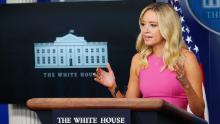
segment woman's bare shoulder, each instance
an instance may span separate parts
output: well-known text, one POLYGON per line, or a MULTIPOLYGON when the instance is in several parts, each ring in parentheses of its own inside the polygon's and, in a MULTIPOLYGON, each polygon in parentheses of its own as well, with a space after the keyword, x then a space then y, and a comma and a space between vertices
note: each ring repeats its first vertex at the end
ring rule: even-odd
POLYGON ((184 48, 181 52, 181 53, 184 57, 186 62, 189 63, 191 63, 196 62, 197 64, 197 59, 193 52, 189 50, 185 49, 184 48))
POLYGON ((135 62, 133 63, 137 63, 140 59, 141 58, 139 53, 135 53, 132 58, 132 63, 135 62))

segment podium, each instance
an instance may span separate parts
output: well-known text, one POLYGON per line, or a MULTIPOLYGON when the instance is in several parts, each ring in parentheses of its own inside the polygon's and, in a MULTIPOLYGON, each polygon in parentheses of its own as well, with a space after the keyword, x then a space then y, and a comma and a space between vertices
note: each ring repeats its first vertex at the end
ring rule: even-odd
POLYGON ((114 110, 115 113, 117 113, 117 110, 128 110, 130 114, 130 123, 133 124, 208 124, 206 121, 182 109, 176 107, 163 100, 159 99, 155 99, 149 98, 151 99, 137 98, 133 99, 127 98, 32 98, 27 101, 27 107, 30 109, 35 111, 43 124, 53 124, 52 118, 53 114, 52 115, 53 111, 60 110, 74 111, 83 110, 102 110, 107 111, 114 110))

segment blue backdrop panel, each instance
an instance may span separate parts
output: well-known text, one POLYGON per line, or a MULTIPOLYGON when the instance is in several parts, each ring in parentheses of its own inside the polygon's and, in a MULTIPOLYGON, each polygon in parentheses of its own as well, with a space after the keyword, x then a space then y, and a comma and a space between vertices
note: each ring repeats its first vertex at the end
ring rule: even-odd
POLYGON ((220 53, 220 36, 217 35, 210 32, 203 27, 197 22, 196 21, 189 12, 186 5, 185 0, 181 2, 182 9, 183 7, 183 12, 186 18, 187 22, 189 26, 190 27, 194 42, 196 42, 200 50, 200 54, 202 65, 203 63, 203 68, 205 79, 205 87, 207 102, 208 102, 209 120, 210 124, 219 124, 220 122, 219 118, 220 112, 220 96, 219 92, 220 86, 220 80, 219 76, 220 64, 219 66, 220 61, 218 53, 220 53))
POLYGON ((0 104, 0 124, 8 124, 9 120, 8 122, 8 105, 6 104, 0 104))

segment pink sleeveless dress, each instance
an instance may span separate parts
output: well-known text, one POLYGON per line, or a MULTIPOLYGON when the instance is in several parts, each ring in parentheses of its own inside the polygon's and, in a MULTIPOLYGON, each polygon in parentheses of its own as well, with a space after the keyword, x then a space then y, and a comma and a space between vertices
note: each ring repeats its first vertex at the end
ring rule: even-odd
POLYGON ((176 73, 171 71, 167 69, 161 72, 160 71, 163 66, 164 65, 163 60, 161 57, 153 56, 155 55, 151 55, 148 57, 148 61, 149 65, 148 68, 140 70, 139 75, 139 80, 140 88, 143 98, 159 98, 164 100, 170 103, 175 106, 185 109, 187 109, 188 102, 187 99, 186 95, 183 88, 180 83, 176 78, 176 73))

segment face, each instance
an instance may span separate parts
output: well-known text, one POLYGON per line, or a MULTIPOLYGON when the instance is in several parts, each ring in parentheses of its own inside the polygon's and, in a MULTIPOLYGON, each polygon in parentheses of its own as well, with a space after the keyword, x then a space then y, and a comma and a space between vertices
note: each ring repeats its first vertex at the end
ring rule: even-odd
POLYGON ((162 36, 161 35, 159 28, 158 20, 157 16, 155 12, 151 10, 148 10, 143 16, 142 21, 141 19, 140 24, 141 34, 143 38, 146 45, 149 46, 153 47, 157 45, 160 45, 164 43, 164 40, 162 36))

